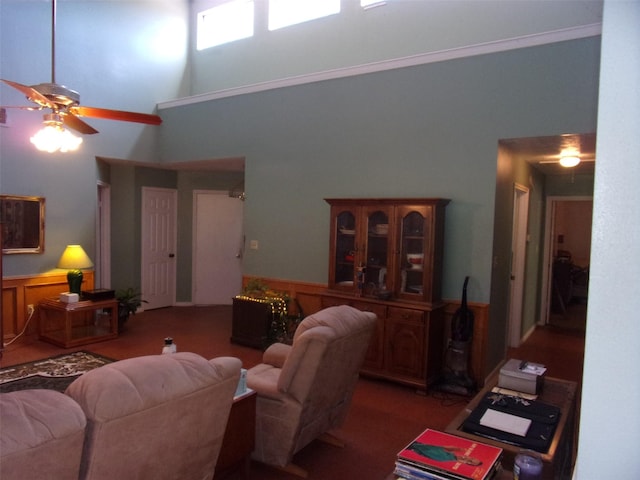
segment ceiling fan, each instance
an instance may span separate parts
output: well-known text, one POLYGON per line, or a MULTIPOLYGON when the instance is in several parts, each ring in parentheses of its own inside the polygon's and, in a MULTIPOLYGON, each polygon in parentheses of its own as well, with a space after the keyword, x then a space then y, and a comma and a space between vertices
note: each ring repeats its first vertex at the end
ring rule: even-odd
POLYGON ((44 124, 62 130, 62 125, 83 134, 94 134, 98 131, 78 117, 85 117, 132 122, 153 125, 158 125, 162 123, 162 119, 156 115, 92 107, 81 106, 79 93, 55 82, 55 49, 57 0, 52 0, 51 83, 45 83, 29 86, 5 79, 0 79, 1 81, 23 93, 29 101, 33 102, 35 106, 1 107, 5 108, 14 108, 30 110, 39 110, 48 109, 52 112, 44 114, 44 124))

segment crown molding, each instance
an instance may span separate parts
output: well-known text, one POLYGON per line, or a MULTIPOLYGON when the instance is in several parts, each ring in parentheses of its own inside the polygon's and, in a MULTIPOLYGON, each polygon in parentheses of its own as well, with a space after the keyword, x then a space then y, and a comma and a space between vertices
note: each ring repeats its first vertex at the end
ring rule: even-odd
POLYGON ((552 31, 493 41, 474 45, 431 52, 393 59, 302 75, 220 90, 158 103, 158 110, 200 103, 281 88, 372 73, 469 57, 572 40, 602 35, 602 23, 596 23, 552 31))

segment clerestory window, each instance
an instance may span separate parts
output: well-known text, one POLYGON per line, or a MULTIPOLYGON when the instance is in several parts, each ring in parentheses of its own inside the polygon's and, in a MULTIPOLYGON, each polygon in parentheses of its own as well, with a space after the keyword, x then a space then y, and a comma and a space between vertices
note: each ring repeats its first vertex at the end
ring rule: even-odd
POLYGON ((366 9, 384 5, 386 4, 386 0, 360 0, 360 6, 366 9))
POLYGON ((269 30, 274 30, 327 16, 334 14, 340 13, 340 0, 269 0, 268 25, 269 30))
POLYGON ((232 0, 198 13, 197 22, 197 49, 200 50, 253 36, 254 32, 254 0, 232 0))

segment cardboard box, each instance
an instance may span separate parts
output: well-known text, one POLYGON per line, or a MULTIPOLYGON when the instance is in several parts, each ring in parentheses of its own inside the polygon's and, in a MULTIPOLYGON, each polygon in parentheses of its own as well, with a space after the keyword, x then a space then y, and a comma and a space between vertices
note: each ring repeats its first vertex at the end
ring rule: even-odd
POLYGON ((511 359, 504 364, 500 370, 499 377, 498 386, 502 388, 509 389, 532 394, 538 394, 541 388, 543 381, 543 376, 525 371, 520 367, 524 364, 521 360, 511 359))

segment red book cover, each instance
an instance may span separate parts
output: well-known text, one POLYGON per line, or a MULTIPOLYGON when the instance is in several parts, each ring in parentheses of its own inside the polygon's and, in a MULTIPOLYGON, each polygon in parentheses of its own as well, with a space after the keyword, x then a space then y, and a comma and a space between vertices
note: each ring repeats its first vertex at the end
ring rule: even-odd
POLYGON ((434 430, 427 429, 402 450, 398 454, 398 461, 412 465, 425 470, 444 474, 449 477, 456 478, 478 480, 485 480, 493 474, 497 463, 501 457, 503 449, 434 430))

